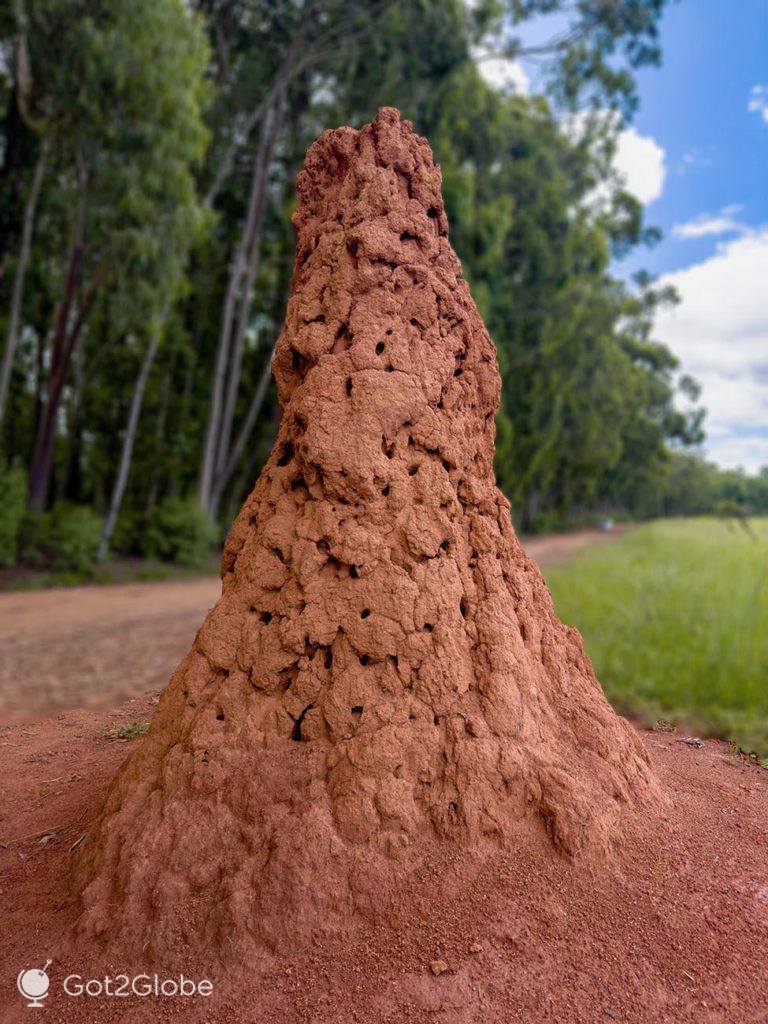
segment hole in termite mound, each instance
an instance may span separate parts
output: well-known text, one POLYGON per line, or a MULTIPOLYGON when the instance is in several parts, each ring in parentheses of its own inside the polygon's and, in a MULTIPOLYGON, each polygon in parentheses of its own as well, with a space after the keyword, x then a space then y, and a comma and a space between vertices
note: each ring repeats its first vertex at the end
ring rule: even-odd
POLYGON ((385 343, 380 341, 375 347, 375 354, 380 355, 385 351, 385 343))
POLYGON ((305 370, 309 364, 308 360, 296 349, 292 347, 291 352, 291 364, 293 372, 299 374, 305 370))
POLYGON ((298 678, 299 672, 298 666, 294 664, 294 665, 281 670, 278 674, 280 688, 282 692, 287 692, 296 680, 298 678))
POLYGON ((314 703, 310 703, 302 710, 298 717, 293 718, 294 725, 291 734, 291 738, 293 741, 300 742, 303 740, 302 731, 302 727, 304 719, 307 713, 315 706, 314 703))
POLYGON ((287 465, 292 459, 294 455, 294 449, 292 444, 288 441, 285 445, 277 463, 278 466, 283 467, 287 465))
POLYGON ((370 609, 366 608, 363 608, 360 613, 360 617, 361 619, 365 619, 369 617, 370 615, 370 609))
POLYGON ((370 661, 370 658, 368 654, 360 654, 359 659, 360 664, 364 667, 368 665, 370 661))
POLYGON ((356 705, 351 708, 351 713, 354 715, 362 715, 365 706, 360 705, 356 705))

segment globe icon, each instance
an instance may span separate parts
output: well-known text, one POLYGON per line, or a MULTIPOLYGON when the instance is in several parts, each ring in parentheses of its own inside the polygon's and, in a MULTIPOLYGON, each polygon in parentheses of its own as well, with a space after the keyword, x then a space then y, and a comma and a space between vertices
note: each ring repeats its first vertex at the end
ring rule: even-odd
POLYGON ((17 987, 22 996, 29 1000, 28 1006, 39 1008, 43 1006, 42 1000, 47 997, 50 981, 46 971, 52 961, 48 960, 43 969, 34 968, 21 971, 17 979, 17 987))

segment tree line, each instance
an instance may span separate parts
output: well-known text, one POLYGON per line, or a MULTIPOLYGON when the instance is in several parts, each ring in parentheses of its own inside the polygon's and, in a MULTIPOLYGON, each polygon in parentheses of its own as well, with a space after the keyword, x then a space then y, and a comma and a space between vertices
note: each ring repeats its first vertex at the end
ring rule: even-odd
POLYGON ((636 106, 633 70, 659 61, 658 25, 666 0, 320 0, 34 0, 0 0, 0 326, 3 342, 0 370, 0 560, 66 561, 72 549, 83 564, 112 552, 193 560, 231 518, 268 453, 277 414, 269 362, 284 314, 294 254, 290 223, 294 182, 308 144, 327 126, 365 123, 382 104, 398 106, 430 140, 442 170, 453 244, 499 352, 505 393, 498 419, 497 472, 519 526, 527 530, 563 525, 603 508, 650 515, 663 510, 678 454, 704 437, 695 381, 679 377, 675 357, 653 334, 654 311, 675 298, 643 274, 626 284, 612 272, 615 259, 657 237, 612 167, 617 132, 636 106), (484 61, 502 57, 535 68, 535 95, 490 87, 480 71, 484 61), (542 41, 530 30, 555 18, 556 30, 542 41), (675 399, 680 388, 690 399, 684 413, 675 399))

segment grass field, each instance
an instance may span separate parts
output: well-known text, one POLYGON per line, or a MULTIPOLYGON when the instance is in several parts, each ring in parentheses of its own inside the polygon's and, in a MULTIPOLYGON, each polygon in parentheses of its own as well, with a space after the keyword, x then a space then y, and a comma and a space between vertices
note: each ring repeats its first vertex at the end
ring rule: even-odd
POLYGON ((579 552, 564 566, 550 568, 547 575, 560 618, 580 628, 597 673, 610 700, 621 711, 649 723, 662 717, 696 733, 731 739, 746 750, 768 755, 768 520, 753 520, 749 532, 737 523, 714 519, 664 520, 642 526, 612 542, 579 552))

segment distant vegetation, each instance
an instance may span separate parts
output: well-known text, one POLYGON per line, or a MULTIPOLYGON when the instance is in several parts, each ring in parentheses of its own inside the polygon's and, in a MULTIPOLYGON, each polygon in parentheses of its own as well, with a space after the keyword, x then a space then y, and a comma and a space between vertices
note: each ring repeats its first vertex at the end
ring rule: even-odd
POLYGON ((276 401, 269 359, 283 321, 292 268, 294 183, 307 147, 324 127, 365 122, 384 104, 396 105, 427 135, 441 164, 451 238, 498 350, 504 390, 498 421, 498 475, 519 526, 528 532, 579 523, 606 512, 634 516, 681 510, 690 496, 680 471, 714 475, 708 468, 669 455, 701 442, 703 415, 695 382, 679 376, 676 358, 653 333, 654 311, 676 297, 641 273, 629 284, 613 273, 614 260, 658 237, 611 166, 618 131, 635 110, 635 69, 659 61, 657 26, 667 0, 344 0, 279 2, 212 0, 45 0, 0 2, 0 491, 10 502, 0 513, 0 563, 22 560, 76 570, 112 555, 192 562, 224 529, 258 473, 275 433, 276 401), (484 60, 501 55, 521 59, 535 60, 537 96, 491 88, 479 71, 484 60), (549 15, 567 19, 570 30, 545 39, 549 15), (542 41, 528 54, 522 41, 538 18, 542 41))
POLYGON ((661 717, 701 735, 714 735, 734 741, 747 750, 768 756, 768 538, 768 520, 693 519, 649 523, 614 541, 580 552, 567 565, 551 569, 547 575, 559 616, 582 631, 588 652, 607 695, 617 708, 651 724, 661 717))

